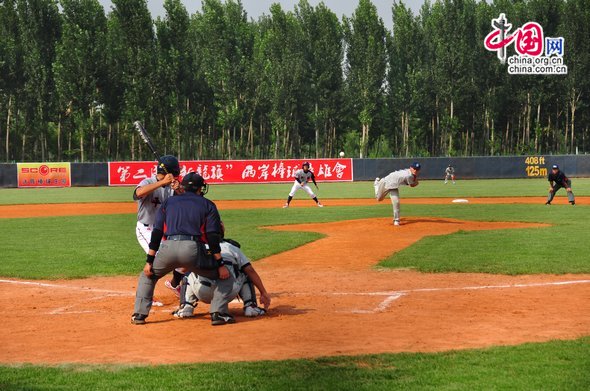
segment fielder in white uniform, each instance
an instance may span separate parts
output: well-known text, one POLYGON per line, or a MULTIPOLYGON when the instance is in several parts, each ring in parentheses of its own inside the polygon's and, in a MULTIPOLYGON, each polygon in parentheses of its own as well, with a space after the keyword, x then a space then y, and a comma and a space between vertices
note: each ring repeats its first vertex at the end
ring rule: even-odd
POLYGON ((177 318, 186 318, 194 316, 194 311, 199 301, 210 304, 216 294, 223 296, 224 306, 223 312, 228 314, 227 305, 239 295, 244 305, 243 310, 246 317, 256 317, 265 314, 271 303, 271 298, 266 290, 260 277, 251 264, 249 260, 240 249, 238 243, 230 239, 224 239, 220 244, 222 258, 234 282, 230 291, 220 290, 215 280, 191 273, 185 279, 179 307, 173 314, 177 318), (254 285, 260 292, 260 300, 265 309, 258 307, 254 285))
POLYGON ((308 184, 311 180, 318 190, 320 190, 316 182, 314 174, 310 170, 310 163, 304 162, 302 165, 302 169, 297 170, 294 174, 295 181, 290 192, 287 201, 282 208, 288 208, 295 194, 299 190, 304 190, 316 203, 317 207, 324 207, 319 201, 311 188, 308 184))
MULTIPOLYGON (((136 236, 139 243, 142 248, 147 254, 149 250, 149 245, 157 212, 164 201, 174 195, 175 191, 179 191, 179 184, 178 177, 180 173, 180 168, 178 160, 173 156, 167 155, 161 157, 158 164, 156 176, 142 180, 135 189, 133 194, 133 198, 137 203, 138 209, 137 213, 136 236)), ((166 281, 165 285, 179 296, 179 284, 184 274, 175 270, 172 281, 166 281)))
POLYGON ((454 173, 455 171, 453 166, 449 164, 445 171, 445 176, 444 183, 447 184, 449 179, 451 179, 453 184, 455 184, 455 175, 454 173))
POLYGON ((393 205, 394 225, 399 226, 400 224, 400 210, 399 187, 402 186, 416 187, 419 183, 418 178, 418 174, 421 168, 419 163, 416 162, 411 164, 410 168, 401 170, 395 171, 383 178, 376 178, 374 182, 375 197, 377 201, 381 201, 389 194, 393 205))

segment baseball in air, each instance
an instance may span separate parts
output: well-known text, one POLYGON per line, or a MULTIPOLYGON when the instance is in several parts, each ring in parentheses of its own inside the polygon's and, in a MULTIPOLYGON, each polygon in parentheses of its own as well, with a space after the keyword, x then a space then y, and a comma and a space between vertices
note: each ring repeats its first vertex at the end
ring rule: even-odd
POLYGON ((341 151, 339 154, 339 155, 342 159, 345 155, 344 151, 341 151))

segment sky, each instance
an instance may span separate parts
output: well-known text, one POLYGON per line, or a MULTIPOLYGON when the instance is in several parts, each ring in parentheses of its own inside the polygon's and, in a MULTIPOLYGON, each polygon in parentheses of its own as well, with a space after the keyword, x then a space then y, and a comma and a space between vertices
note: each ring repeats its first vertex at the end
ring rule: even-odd
MULTIPOLYGON (((293 10, 299 0, 242 0, 242 3, 249 17, 255 19, 264 14, 268 14, 271 4, 276 3, 280 3, 285 10, 293 10)), ((358 0, 323 0, 324 4, 334 12, 341 18, 343 15, 350 16, 354 11, 358 4, 358 0)), ((385 26, 391 29, 392 25, 392 21, 391 8, 394 0, 371 0, 378 10, 380 16, 383 20, 385 26)), ((148 0, 148 7, 154 19, 160 16, 164 16, 164 11, 163 6, 164 0, 148 0)), ((197 0, 182 0, 189 13, 191 14, 201 9, 201 1, 197 0)), ((404 3, 417 13, 425 0, 405 0, 404 3)), ((111 0, 99 0, 108 13, 112 6, 111 0)), ((317 5, 321 0, 308 0, 311 5, 317 5)))

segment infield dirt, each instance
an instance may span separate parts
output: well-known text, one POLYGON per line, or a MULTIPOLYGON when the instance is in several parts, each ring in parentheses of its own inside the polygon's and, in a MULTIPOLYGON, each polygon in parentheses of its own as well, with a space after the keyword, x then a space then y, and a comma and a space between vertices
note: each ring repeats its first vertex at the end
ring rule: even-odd
MULTIPOLYGON (((0 205, 0 218, 20 218, 79 215, 114 214, 136 213, 137 207, 134 202, 113 202, 111 203, 44 204, 10 205, 0 205)), ((215 202, 220 210, 245 209, 274 208, 280 207, 284 204, 284 200, 220 200, 215 202)), ((469 198, 467 203, 476 204, 544 204, 547 197, 491 197, 487 198, 469 198)), ((326 199, 321 202, 327 206, 369 206, 378 204, 374 199, 326 199)), ((439 205, 452 203, 453 198, 404 198, 402 204, 435 204, 439 205)), ((292 203, 291 207, 308 207, 314 203, 307 200, 300 200, 292 203)), ((576 202, 580 205, 590 205, 590 197, 576 197, 576 202)), ((555 199, 554 204, 567 204, 567 198, 555 199)))
MULTIPOLYGON (((393 227, 390 218, 371 219, 271 227, 280 230, 321 232, 324 238, 295 249, 260 260, 255 264, 274 300, 268 316, 252 319, 241 316, 241 303, 231 304, 238 323, 220 327, 211 327, 206 305, 197 309, 197 317, 180 321, 169 314, 177 305, 176 298, 163 287, 163 280, 158 285, 157 294, 166 306, 154 308, 146 326, 133 326, 130 321, 137 277, 93 278, 78 280, 40 281, 5 280, 0 281, 0 346, 0 363, 120 363, 163 364, 188 362, 232 361, 295 358, 389 352, 437 351, 575 338, 590 334, 590 275, 546 275, 510 276, 479 274, 424 274, 409 270, 382 270, 373 268, 377 262, 429 235, 442 235, 463 230, 535 228, 540 224, 475 222, 429 218, 407 218, 403 227, 393 227)), ((91 204, 81 204, 87 214, 91 204)), ((239 202, 240 208, 246 208, 247 202, 239 202)), ((101 204, 96 210, 100 213, 105 210, 101 204)), ((79 207, 70 205, 69 212, 79 207)))

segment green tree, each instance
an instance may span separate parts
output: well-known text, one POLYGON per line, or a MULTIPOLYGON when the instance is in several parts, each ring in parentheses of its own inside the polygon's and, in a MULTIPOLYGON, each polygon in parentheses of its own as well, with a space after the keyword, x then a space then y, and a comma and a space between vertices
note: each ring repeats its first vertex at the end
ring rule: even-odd
POLYGON ((61 159, 62 146, 61 141, 61 127, 62 119, 66 114, 72 118, 71 122, 78 130, 80 161, 85 161, 85 144, 90 141, 91 150, 90 159, 94 160, 97 156, 97 131, 96 120, 100 115, 101 103, 100 88, 106 84, 104 72, 106 63, 105 57, 106 19, 103 8, 97 0, 61 0, 63 20, 62 35, 56 50, 56 59, 53 65, 59 99, 58 112, 57 153, 57 160, 61 159), (91 140, 86 140, 89 135, 91 140))
POLYGON ((15 0, 5 0, 0 5, 0 111, 0 131, 5 124, 4 150, 6 163, 15 158, 14 150, 11 146, 11 141, 16 138, 11 136, 11 130, 15 127, 14 123, 17 101, 24 84, 24 78, 21 70, 22 66, 22 61, 21 36, 18 21, 18 17, 15 0))
POLYGON ((61 25, 61 19, 56 0, 17 0, 17 8, 23 55, 22 70, 24 81, 19 110, 22 114, 20 131, 21 141, 21 149, 20 160, 37 159, 45 160, 49 158, 48 151, 48 132, 49 124, 54 121, 53 113, 56 102, 54 98, 55 90, 52 65, 55 59, 55 50, 56 44, 60 37, 61 25))
POLYGON ((159 18, 156 22, 157 46, 157 74, 156 83, 157 87, 154 92, 152 113, 156 116, 154 122, 159 124, 158 138, 165 154, 170 149, 175 150, 180 157, 186 157, 191 156, 193 138, 189 136, 193 121, 191 109, 192 103, 191 92, 195 87, 195 79, 193 72, 191 47, 189 41, 190 18, 184 6, 180 0, 166 0, 164 4, 166 15, 163 20, 159 18))
POLYGON ((269 119, 272 130, 272 135, 269 139, 273 141, 272 154, 274 158, 299 155, 301 151, 301 132, 308 118, 308 110, 305 105, 310 105, 306 95, 310 88, 310 71, 306 64, 303 44, 304 38, 301 26, 292 12, 285 12, 279 4, 273 4, 270 9, 271 15, 260 21, 263 25, 260 40, 260 49, 264 59, 261 71, 263 75, 263 88, 270 102, 270 108, 269 119))
POLYGON ((146 0, 113 0, 113 30, 119 33, 116 49, 125 51, 122 58, 123 62, 118 64, 121 68, 122 80, 124 92, 122 119, 124 127, 123 133, 130 136, 130 143, 129 147, 132 160, 142 157, 142 143, 136 143, 136 139, 132 124, 136 120, 142 120, 150 129, 148 110, 151 105, 151 99, 155 91, 154 69, 156 69, 155 57, 155 39, 152 20, 148 9, 146 0))
POLYGON ((247 127, 246 122, 246 103, 250 88, 248 84, 247 72, 252 61, 254 41, 253 31, 241 2, 229 0, 224 3, 218 0, 204 0, 202 14, 196 18, 200 54, 203 58, 202 65, 205 78, 214 95, 216 126, 220 131, 218 135, 216 131, 213 136, 218 143, 216 148, 220 157, 227 158, 235 158, 245 148, 247 127))
POLYGON ((342 28, 336 15, 321 2, 316 8, 310 6, 307 0, 301 0, 296 10, 296 14, 302 27, 305 57, 309 69, 310 87, 308 98, 313 102, 313 108, 309 114, 310 120, 314 128, 314 143, 315 157, 328 156, 333 156, 336 151, 337 129, 341 122, 343 98, 343 76, 341 66, 343 61, 342 28))
POLYGON ((347 51, 345 68, 348 91, 348 96, 361 128, 360 152, 358 156, 362 158, 366 156, 370 139, 370 131, 374 118, 381 111, 384 99, 384 91, 387 65, 386 32, 383 22, 379 17, 375 5, 369 0, 360 0, 359 4, 351 18, 344 18, 344 34, 347 51))

